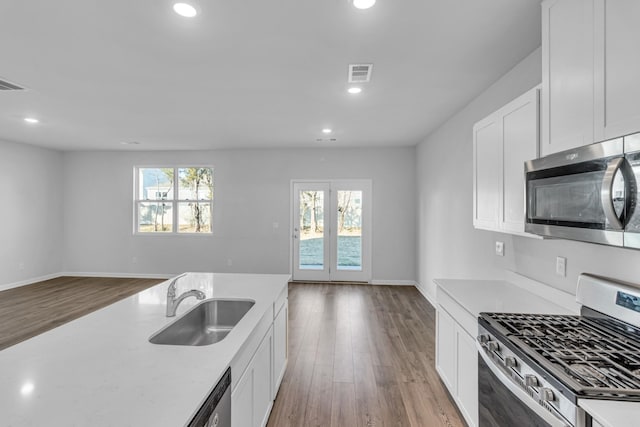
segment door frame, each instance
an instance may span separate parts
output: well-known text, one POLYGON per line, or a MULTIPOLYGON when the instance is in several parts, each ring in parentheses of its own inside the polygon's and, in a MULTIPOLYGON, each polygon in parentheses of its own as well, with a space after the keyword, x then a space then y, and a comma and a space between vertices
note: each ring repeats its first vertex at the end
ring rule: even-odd
MULTIPOLYGON (((372 200, 373 192, 372 179, 292 179, 290 183, 290 220, 289 271, 292 276, 292 280, 307 280, 304 278, 294 277, 295 241, 295 228, 297 224, 299 214, 293 211, 296 205, 294 188, 294 184, 328 184, 331 192, 328 198, 328 219, 325 223, 326 232, 325 237, 329 246, 329 281, 349 281, 370 283, 372 279, 373 204, 372 200), (336 193, 341 190, 358 190, 363 192, 362 203, 362 270, 337 270, 337 235, 336 231, 338 216, 334 204, 337 197, 336 193)), ((320 278, 315 280, 325 281, 326 279, 320 278)))

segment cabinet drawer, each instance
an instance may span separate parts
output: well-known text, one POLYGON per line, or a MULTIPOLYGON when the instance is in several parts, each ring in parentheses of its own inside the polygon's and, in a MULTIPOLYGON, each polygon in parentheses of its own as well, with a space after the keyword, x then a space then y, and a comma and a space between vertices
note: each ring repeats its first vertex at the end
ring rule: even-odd
POLYGON ((287 300, 288 296, 288 284, 282 291, 275 301, 274 304, 274 320, 284 305, 287 300))
POLYGON ((478 327, 477 318, 471 314, 439 287, 437 288, 437 303, 445 309, 453 318, 467 333, 473 337, 477 336, 478 327))

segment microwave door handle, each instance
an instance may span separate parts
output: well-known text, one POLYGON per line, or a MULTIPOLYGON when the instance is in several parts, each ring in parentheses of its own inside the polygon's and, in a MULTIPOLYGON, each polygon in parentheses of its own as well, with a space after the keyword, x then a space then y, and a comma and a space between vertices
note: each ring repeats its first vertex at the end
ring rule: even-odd
POLYGON ((623 230, 624 226, 615 212, 613 196, 613 184, 616 173, 622 165, 625 159, 623 157, 619 157, 610 160, 604 175, 601 188, 601 201, 606 219, 607 219, 610 225, 610 229, 615 230, 623 230))
POLYGON ((625 180, 625 210, 621 219, 624 227, 626 227, 633 217, 637 204, 637 184, 634 171, 629 161, 625 158, 621 167, 622 172, 625 180))

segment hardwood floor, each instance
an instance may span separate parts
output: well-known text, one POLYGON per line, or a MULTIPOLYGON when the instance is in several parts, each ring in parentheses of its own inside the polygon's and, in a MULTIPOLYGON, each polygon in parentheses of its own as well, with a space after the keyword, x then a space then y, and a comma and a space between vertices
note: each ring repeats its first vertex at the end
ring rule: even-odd
POLYGON ((268 427, 333 426, 337 427, 368 426, 456 427, 465 425, 435 371, 435 310, 413 287, 399 286, 376 286, 345 284, 293 284, 289 284, 289 358, 287 370, 268 423, 268 427))
POLYGON ((139 292, 163 281, 163 279, 90 278, 84 277, 61 277, 0 292, 0 351, 8 347, 52 329, 139 292))

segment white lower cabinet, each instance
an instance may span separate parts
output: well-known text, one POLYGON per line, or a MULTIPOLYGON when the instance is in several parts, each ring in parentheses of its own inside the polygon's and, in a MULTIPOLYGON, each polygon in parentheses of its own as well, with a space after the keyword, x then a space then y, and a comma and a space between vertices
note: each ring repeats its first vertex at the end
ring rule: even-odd
POLYGON ((456 375, 456 332, 455 321, 444 309, 438 308, 436 317, 437 329, 436 363, 437 369, 443 381, 454 397, 457 393, 456 384, 457 386, 456 375))
POLYGON ((235 389, 232 393, 232 427, 261 427, 266 425, 273 404, 272 381, 273 327, 270 327, 249 364, 239 380, 235 389))
POLYGON ((288 324, 288 305, 285 299, 285 302, 276 315, 274 319, 273 330, 273 385, 272 398, 275 399, 285 372, 287 364, 288 324))
POLYGON ((467 332, 440 304, 437 310, 436 321, 437 325, 436 348, 436 369, 469 426, 474 427, 478 425, 478 400, 477 367, 478 356, 474 337, 467 332))
POLYGON ((478 421, 478 386, 477 382, 478 374, 478 355, 475 343, 475 339, 457 325, 456 331, 457 345, 456 369, 457 371, 457 398, 459 402, 459 408, 470 425, 477 425, 478 421))
POLYGON ((237 427, 246 427, 253 426, 253 410, 248 408, 254 408, 253 399, 253 394, 254 382, 253 369, 248 369, 238 383, 232 394, 232 426, 237 427))
POLYGON ((262 427, 266 425, 287 365, 288 297, 288 289, 285 287, 258 324, 245 344, 244 349, 239 352, 231 363, 232 387, 232 427, 262 427))

